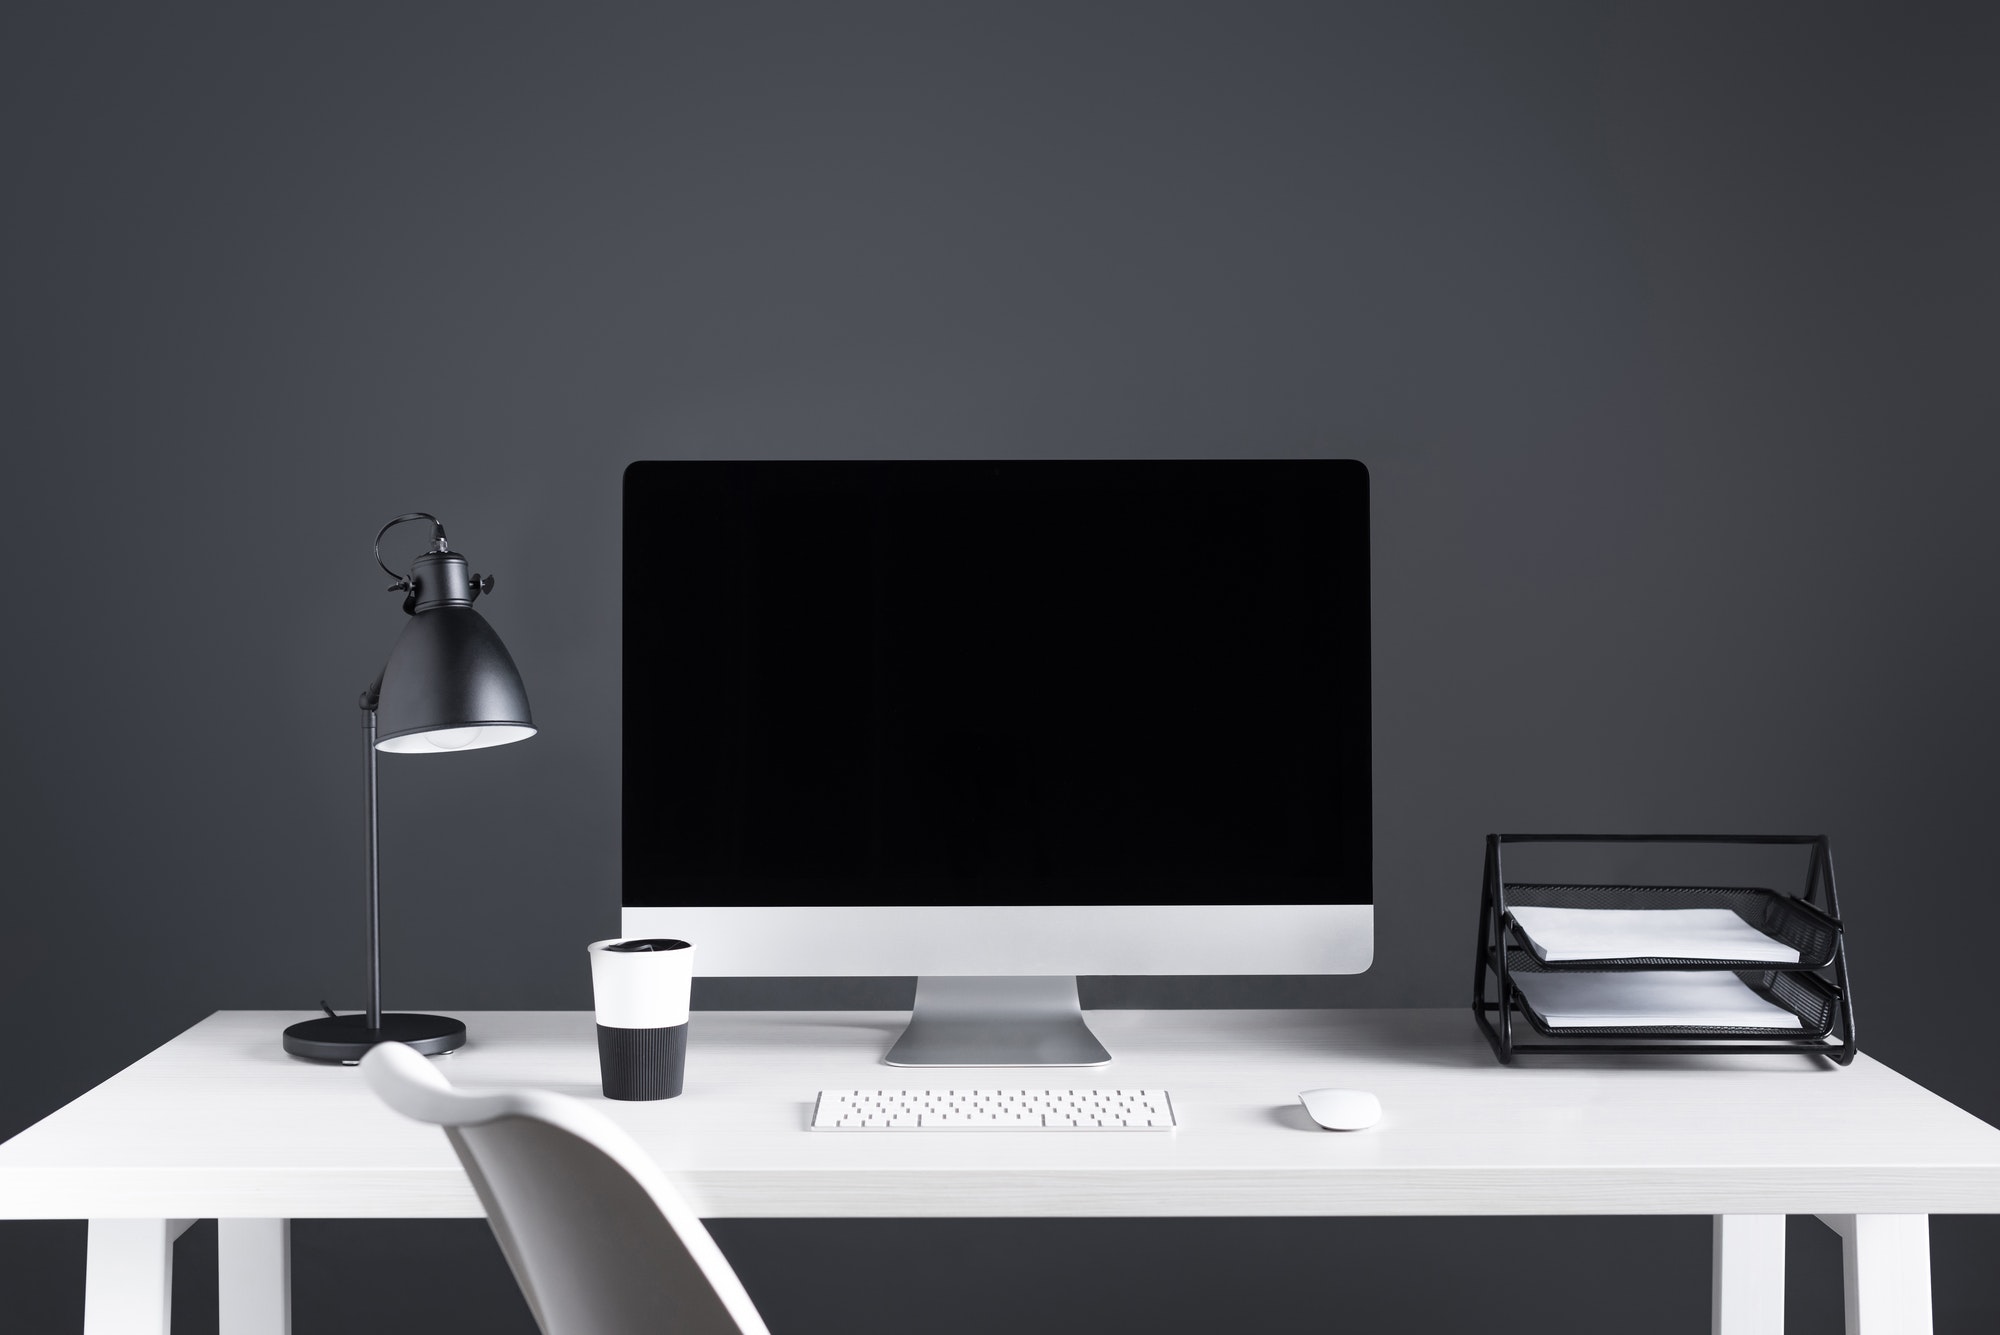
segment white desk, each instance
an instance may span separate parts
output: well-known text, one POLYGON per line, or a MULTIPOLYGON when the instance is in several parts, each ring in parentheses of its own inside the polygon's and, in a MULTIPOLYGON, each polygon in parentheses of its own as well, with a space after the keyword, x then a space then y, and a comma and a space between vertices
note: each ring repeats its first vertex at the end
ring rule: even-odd
MULTIPOLYGON (((911 1072, 880 1064, 904 1015, 842 1012, 697 1013, 693 1021, 685 1096, 656 1104, 610 1104, 598 1095, 592 1022, 588 1013, 465 1013, 471 1044, 440 1062, 462 1087, 528 1084, 589 1098, 631 1131, 706 1217, 922 1217, 1696 1214, 1715 1216, 1714 1329, 1724 1335, 1782 1335, 1784 1214, 1819 1214, 1845 1237, 1849 1332, 1860 1335, 1930 1331, 1928 1213, 2000 1213, 2000 1133, 1864 1055, 1844 1071, 1800 1057, 1540 1058, 1500 1068, 1463 1010, 1429 1011, 1095 1011, 1089 1021, 1117 1058, 1107 1070, 911 1072), (1174 1134, 809 1133, 805 1128, 817 1089, 931 1084, 1167 1087, 1182 1123, 1174 1134), (1297 1090, 1327 1083, 1376 1091, 1386 1112, 1372 1131, 1337 1135, 1314 1129, 1296 1103, 1297 1090)), ((225 1012, 212 1017, 0 1147, 0 1217, 90 1219, 87 1335, 164 1335, 173 1238, 189 1219, 218 1218, 224 1335, 272 1335, 289 1329, 287 1220, 304 1217, 470 1217, 481 1211, 443 1137, 377 1106, 353 1071, 285 1057, 276 1037, 295 1013, 225 1012)))

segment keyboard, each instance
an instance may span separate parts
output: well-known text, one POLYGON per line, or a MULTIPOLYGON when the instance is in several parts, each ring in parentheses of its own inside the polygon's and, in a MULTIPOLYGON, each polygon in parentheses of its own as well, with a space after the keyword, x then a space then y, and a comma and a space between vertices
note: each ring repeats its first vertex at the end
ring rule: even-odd
POLYGON ((880 1090, 828 1090, 819 1092, 811 1124, 812 1130, 865 1131, 1012 1131, 1075 1130, 1098 1131, 1173 1131, 1177 1124, 1168 1091, 1150 1089, 884 1089, 880 1090))

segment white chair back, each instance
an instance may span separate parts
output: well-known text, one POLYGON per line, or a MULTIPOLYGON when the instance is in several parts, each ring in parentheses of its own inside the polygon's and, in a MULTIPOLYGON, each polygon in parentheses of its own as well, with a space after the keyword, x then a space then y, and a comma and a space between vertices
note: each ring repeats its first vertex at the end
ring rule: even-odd
POLYGON ((580 1101, 546 1091, 520 1090, 480 1094, 458 1091, 430 1061, 403 1044, 385 1043, 369 1051, 360 1068, 371 1089, 397 1112, 443 1128, 478 1193, 500 1245, 543 1335, 769 1335, 728 1261, 701 1223, 645 1152, 609 1118, 580 1101))

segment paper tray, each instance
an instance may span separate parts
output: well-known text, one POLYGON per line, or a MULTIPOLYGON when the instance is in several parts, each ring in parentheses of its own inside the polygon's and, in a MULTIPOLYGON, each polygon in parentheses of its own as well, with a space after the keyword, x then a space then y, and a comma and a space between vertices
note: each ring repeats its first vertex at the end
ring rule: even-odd
POLYGON ((1535 955, 1525 935, 1509 915, 1505 925, 1513 943, 1540 971, 1598 971, 1687 969, 1741 971, 1807 971, 1828 967, 1839 949, 1841 922, 1804 899, 1756 887, 1643 886, 1600 884, 1507 884, 1504 890, 1508 907, 1542 906, 1585 909, 1640 909, 1722 908, 1730 910, 1753 928, 1799 951, 1797 963, 1750 960, 1723 960, 1662 956, 1638 956, 1566 961, 1544 961, 1535 955))
MULTIPOLYGON (((1700 1036, 1768 1039, 1780 1042, 1823 1039, 1832 1029, 1840 995, 1837 986, 1814 974, 1764 967, 1732 971, 1750 990, 1771 1003, 1799 1017, 1800 1028, 1738 1027, 1694 1025, 1617 1026, 1557 1026, 1535 1011, 1517 987, 1513 996, 1517 1007, 1536 1031, 1546 1036, 1592 1038, 1621 1037, 1687 1038, 1700 1036)), ((1544 964, 1529 951, 1510 948, 1507 954, 1508 971, 1513 974, 1563 972, 1544 964)))

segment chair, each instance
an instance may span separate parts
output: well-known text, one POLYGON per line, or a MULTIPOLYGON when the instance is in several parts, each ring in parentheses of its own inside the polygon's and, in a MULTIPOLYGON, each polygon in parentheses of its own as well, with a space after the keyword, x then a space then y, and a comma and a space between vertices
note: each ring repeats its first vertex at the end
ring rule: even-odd
POLYGON ((441 1126, 469 1176, 520 1288, 544 1335, 766 1335, 767 1329, 736 1275, 704 1226, 643 1150, 606 1116, 577 1100, 545 1091, 519 1090, 476 1094, 456 1090, 438 1069, 407 1045, 385 1042, 368 1051, 360 1068, 371 1089, 390 1107, 417 1120, 441 1126))

